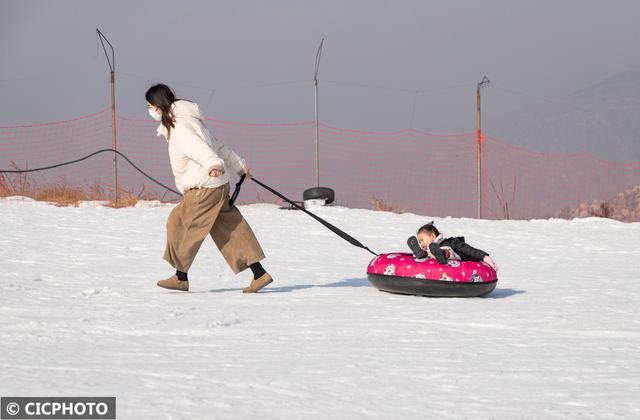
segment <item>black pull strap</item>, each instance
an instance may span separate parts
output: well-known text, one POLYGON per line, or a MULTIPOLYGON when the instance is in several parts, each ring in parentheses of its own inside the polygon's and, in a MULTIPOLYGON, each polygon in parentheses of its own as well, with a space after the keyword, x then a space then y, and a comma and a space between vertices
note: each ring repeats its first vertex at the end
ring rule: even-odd
POLYGON ((229 202, 232 206, 240 192, 241 186, 244 181, 246 177, 246 174, 243 174, 240 178, 238 182, 237 182, 233 193, 231 196, 229 202))
POLYGON ((346 233, 340 229, 304 208, 293 202, 277 191, 257 180, 255 177, 250 178, 259 185, 290 204, 296 208, 302 211, 312 217, 319 222, 324 226, 351 244, 355 246, 366 250, 372 254, 377 256, 377 254, 364 245, 359 241, 346 233))

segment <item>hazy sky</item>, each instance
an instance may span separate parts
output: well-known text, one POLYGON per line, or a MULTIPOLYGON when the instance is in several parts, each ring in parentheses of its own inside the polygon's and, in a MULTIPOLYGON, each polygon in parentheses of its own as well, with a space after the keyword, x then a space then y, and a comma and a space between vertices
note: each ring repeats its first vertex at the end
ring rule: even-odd
POLYGON ((475 85, 485 73, 492 81, 484 94, 484 112, 494 124, 498 116, 536 102, 535 98, 507 93, 504 89, 522 91, 541 98, 560 100, 574 91, 639 65, 640 1, 549 0, 527 1, 506 0, 414 1, 302 1, 50 1, 0 0, 0 124, 22 124, 56 120, 92 113, 109 106, 108 67, 102 50, 97 50, 95 29, 100 27, 116 48, 118 110, 123 116, 147 117, 143 92, 154 82, 164 81, 174 87, 179 96, 199 101, 208 114, 219 118, 255 122, 308 120, 313 118, 312 76, 316 49, 322 37, 326 38, 320 71, 320 119, 337 126, 376 130, 392 130, 412 126, 429 131, 470 131, 474 129, 475 85))

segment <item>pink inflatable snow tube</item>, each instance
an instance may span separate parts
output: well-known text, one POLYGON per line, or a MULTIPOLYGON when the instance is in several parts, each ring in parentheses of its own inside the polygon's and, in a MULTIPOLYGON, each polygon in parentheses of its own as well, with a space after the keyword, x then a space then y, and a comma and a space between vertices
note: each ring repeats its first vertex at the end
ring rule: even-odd
POLYGON ((367 270, 368 280, 379 290, 395 293, 431 296, 454 297, 469 297, 486 295, 494 289, 497 283, 497 273, 488 265, 483 262, 450 260, 445 264, 440 264, 434 259, 416 260, 411 253, 390 253, 377 256, 370 263, 367 270))

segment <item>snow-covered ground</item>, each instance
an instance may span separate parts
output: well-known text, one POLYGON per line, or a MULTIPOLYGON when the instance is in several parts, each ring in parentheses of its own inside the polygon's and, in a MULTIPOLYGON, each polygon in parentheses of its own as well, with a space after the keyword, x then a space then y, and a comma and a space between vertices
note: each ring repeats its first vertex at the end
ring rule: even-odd
MULTIPOLYGON (((155 282, 173 273, 161 257, 164 247, 165 223, 172 206, 150 204, 118 210, 87 204, 77 208, 61 208, 37 202, 3 199, 0 203, 0 396, 117 396, 118 419, 337 418, 640 418, 640 225, 593 218, 580 220, 492 221, 465 219, 434 219, 446 235, 464 235, 468 242, 490 252, 500 267, 498 288, 486 298, 442 299, 394 295, 377 291, 367 283, 365 272, 371 255, 344 242, 305 214, 264 204, 241 207, 268 254, 264 264, 277 281, 262 294, 244 295, 239 290, 250 281, 250 272, 234 276, 208 238, 190 271, 191 293, 172 292, 156 287, 155 282)), ((334 207, 316 211, 380 253, 406 249, 405 238, 430 217, 334 207)))

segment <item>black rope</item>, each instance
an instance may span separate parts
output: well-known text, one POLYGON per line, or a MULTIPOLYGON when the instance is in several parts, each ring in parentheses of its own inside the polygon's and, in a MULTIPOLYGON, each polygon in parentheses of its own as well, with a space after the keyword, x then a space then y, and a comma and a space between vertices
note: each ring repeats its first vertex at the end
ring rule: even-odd
POLYGON ((303 207, 290 200, 280 193, 272 188, 268 186, 256 179, 255 177, 250 178, 259 185, 290 204, 299 210, 300 210, 312 217, 334 233, 342 238, 351 244, 355 246, 366 250, 372 254, 377 256, 378 254, 374 252, 364 245, 359 241, 325 220, 314 214, 309 211, 303 207))
POLYGON ((246 177, 246 174, 243 174, 240 178, 240 179, 236 184, 234 191, 229 201, 230 205, 233 205, 240 191, 242 183, 243 183, 246 177))
MULTIPOLYGON (((14 170, 0 170, 0 173, 27 173, 52 169, 77 163, 88 159, 96 155, 107 152, 113 152, 117 154, 127 161, 131 166, 154 183, 177 195, 182 196, 179 192, 161 183, 146 173, 138 167, 126 156, 120 152, 114 149, 102 149, 81 158, 70 161, 44 167, 22 170, 18 169, 14 170)), ((259 185, 290 204, 294 207, 304 212, 319 222, 324 226, 354 246, 364 249, 374 255, 378 255, 359 241, 330 223, 300 206, 277 191, 252 177, 251 179, 259 185)), ((247 175, 242 175, 236 186, 234 191, 230 199, 230 204, 233 204, 239 194, 241 186, 247 175)))
POLYGON ((107 152, 112 152, 116 153, 123 158, 135 169, 150 180, 160 186, 177 195, 182 196, 181 193, 163 184, 152 177, 139 168, 126 156, 122 153, 114 149, 102 149, 100 150, 78 159, 54 165, 32 169, 18 170, 0 170, 0 173, 27 173, 39 171, 52 169, 77 163, 88 159, 96 155, 107 152))

